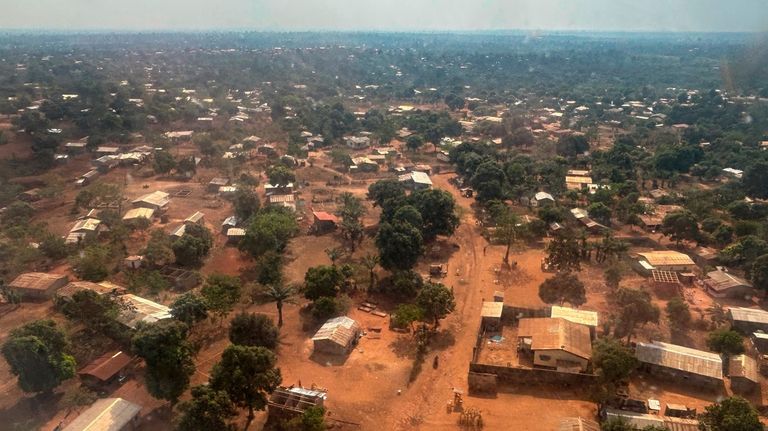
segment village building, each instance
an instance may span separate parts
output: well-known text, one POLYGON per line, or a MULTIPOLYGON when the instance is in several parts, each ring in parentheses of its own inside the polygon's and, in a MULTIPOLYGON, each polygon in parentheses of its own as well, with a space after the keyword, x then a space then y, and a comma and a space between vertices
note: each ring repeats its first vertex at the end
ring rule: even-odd
POLYGON ((100 173, 97 169, 93 169, 80 176, 76 181, 75 184, 78 186, 84 186, 90 184, 100 173))
POLYGON ((581 208, 574 208, 569 211, 574 219, 591 234, 601 234, 611 229, 606 226, 597 222, 590 218, 587 211, 581 208))
POLYGON ((63 287, 57 290, 55 294, 55 300, 57 303, 69 300, 79 291, 89 290, 94 292, 99 295, 105 295, 105 294, 117 296, 124 294, 128 291, 123 287, 107 281, 96 283, 88 281, 73 281, 68 283, 63 287))
POLYGON ((137 269, 141 267, 144 260, 144 256, 140 255, 132 255, 126 256, 123 260, 123 266, 128 269, 137 269))
POLYGON ((150 208, 132 208, 127 211, 122 218, 122 220, 127 221, 136 221, 143 218, 147 220, 151 220, 154 215, 155 210, 150 208))
POLYGON ((74 420, 61 430, 64 431, 125 431, 134 430, 138 422, 139 414, 141 410, 141 406, 130 402, 120 398, 104 398, 98 400, 74 420))
POLYGON ((40 192, 40 188, 32 188, 34 189, 27 190, 17 195, 17 199, 26 202, 35 202, 41 199, 40 192))
POLYGON ((653 269, 660 270, 682 272, 692 272, 696 266, 693 260, 686 254, 670 250, 662 250, 637 253, 639 257, 637 261, 644 268, 649 268, 649 274, 653 269), (645 261, 645 265, 641 264, 645 261))
POLYGON ((762 354, 768 354, 768 333, 764 332, 762 331, 756 331, 751 334, 750 340, 755 349, 762 354))
POLYGON ((204 213, 200 212, 201 211, 197 211, 191 215, 184 220, 184 224, 194 224, 203 225, 204 223, 204 217, 205 217, 204 213))
POLYGON ((328 232, 335 230, 339 222, 339 218, 334 215, 326 212, 320 211, 313 211, 313 224, 312 229, 314 233, 320 234, 328 232))
POLYGON ((553 196, 549 193, 540 191, 536 193, 530 201, 531 207, 542 207, 554 204, 555 200, 553 196))
POLYGON ((412 190, 423 190, 430 189, 433 184, 428 174, 418 171, 413 171, 413 172, 399 176, 398 179, 401 182, 408 188, 412 190))
POLYGON ((756 389, 760 387, 760 379, 757 361, 746 353, 729 357, 728 373, 731 383, 731 389, 735 392, 746 394, 752 393, 756 389))
POLYGON ((378 171, 379 167, 378 163, 372 160, 367 156, 361 156, 352 158, 352 166, 350 166, 350 171, 355 172, 374 172, 378 171))
POLYGON ((593 184, 592 177, 587 176, 566 175, 565 179, 566 189, 570 191, 571 190, 579 191, 588 189, 589 185, 593 184))
POLYGON ((718 262, 719 252, 717 249, 711 247, 707 247, 699 245, 693 249, 689 252, 692 258, 697 265, 701 267, 712 266, 716 266, 718 262))
POLYGON ((177 239, 183 237, 186 232, 186 224, 181 224, 171 230, 170 235, 172 239, 177 239))
POLYGON ((568 372, 586 372, 592 354, 591 339, 589 327, 571 322, 562 318, 523 318, 519 320, 518 341, 523 352, 527 352, 533 355, 533 362, 534 366, 546 367, 568 372))
POLYGON ((123 369, 130 364, 132 360, 130 356, 121 351, 110 351, 92 361, 83 368, 78 373, 82 382, 87 385, 93 387, 97 387, 107 385, 115 381, 120 375, 123 369))
POLYGON ((366 136, 349 136, 343 138, 346 146, 355 150, 359 150, 367 148, 371 145, 371 141, 370 137, 366 136))
POLYGON ((224 198, 229 198, 233 197, 236 193, 238 189, 238 186, 234 185, 226 185, 228 186, 223 186, 219 187, 218 191, 218 195, 224 198))
POLYGON ((595 338, 595 332, 598 326, 598 312, 561 306, 551 306, 550 318, 561 318, 573 323, 583 325, 589 328, 591 337, 595 338))
POLYGON ((656 291, 658 293, 663 296, 669 297, 676 294, 680 288, 681 285, 678 273, 673 271, 660 270, 652 269, 650 279, 651 285, 656 291))
POLYGON ((482 305, 481 314, 481 324, 484 329, 490 331, 497 331, 501 328, 502 322, 502 317, 504 305, 502 301, 496 302, 485 301, 482 305))
POLYGON ((67 275, 53 274, 37 272, 30 272, 21 274, 8 284, 8 289, 20 295, 22 300, 37 301, 51 299, 57 290, 65 286, 69 280, 67 275))
POLYGON ((626 422, 637 429, 642 429, 648 427, 656 427, 659 429, 665 429, 677 431, 699 431, 699 422, 693 419, 654 415, 645 413, 641 413, 630 411, 608 408, 603 411, 603 415, 606 420, 617 419, 622 420, 626 422))
POLYGON ((267 405, 267 409, 270 420, 289 420, 304 413, 308 409, 314 407, 323 407, 328 394, 323 391, 308 389, 301 387, 278 387, 270 396, 267 405))
POLYGON ((649 205, 647 211, 640 215, 638 217, 641 222, 641 226, 644 230, 654 232, 660 229, 664 219, 668 214, 682 209, 682 207, 678 205, 649 205))
POLYGON ((727 167, 729 168, 726 168, 722 169, 723 175, 731 177, 737 179, 741 179, 743 175, 743 171, 738 169, 727 167))
POLYGON ((754 294, 754 289, 751 283, 743 278, 737 276, 728 272, 719 269, 717 270, 708 272, 703 282, 706 292, 710 295, 717 298, 745 298, 754 294))
POLYGON ((229 179, 221 177, 216 177, 211 179, 208 184, 206 190, 211 193, 218 193, 220 187, 229 185, 229 179))
POLYGON ((221 232, 225 234, 226 234, 229 228, 237 227, 239 223, 237 216, 233 215, 228 217, 222 222, 221 227, 221 232))
POLYGON ((246 231, 242 228, 232 227, 233 228, 228 228, 226 232, 227 242, 231 244, 236 244, 240 242, 246 235, 246 231))
POLYGON ((136 208, 148 208, 160 212, 167 210, 170 201, 170 197, 168 193, 160 191, 156 191, 142 196, 132 201, 133 206, 136 208))
POLYGON ((312 339, 315 353, 323 353, 337 355, 347 355, 353 350, 357 343, 362 330, 355 320, 345 316, 341 316, 327 320, 315 334, 312 339))
POLYGON ((296 210, 296 205, 295 198, 293 194, 286 194, 280 195, 274 194, 276 195, 270 195, 267 197, 267 201, 270 206, 278 206, 288 208, 294 211, 296 210))
POLYGON ((267 196, 275 194, 290 194, 294 192, 294 183, 283 184, 279 184, 275 185, 267 183, 264 186, 265 193, 267 196))
POLYGON ((104 155, 118 155, 121 151, 120 147, 114 146, 99 146, 95 151, 95 153, 103 156, 104 155))
POLYGON ((164 136, 174 142, 179 142, 188 141, 191 139, 194 132, 192 131, 169 131, 164 134, 164 136))
POLYGON ((77 153, 82 152, 86 149, 87 143, 85 142, 68 142, 64 145, 65 151, 66 151, 70 153, 77 153))
POLYGON ((147 299, 131 294, 126 294, 119 297, 119 299, 129 305, 128 309, 122 310, 117 320, 124 325, 135 330, 140 322, 149 323, 153 323, 162 320, 171 318, 170 309, 166 306, 157 303, 147 299))
POLYGON ((580 417, 572 417, 570 418, 564 418, 561 420, 557 431, 600 431, 600 426, 597 422, 593 420, 580 417))
POLYGON ((641 369, 652 374, 682 379, 690 384, 714 389, 722 387, 723 369, 722 359, 718 354, 653 340, 651 343, 637 342, 635 356, 641 364, 641 369))
POLYGON ((86 239, 96 237, 102 228, 102 224, 100 220, 95 218, 87 218, 83 219, 77 220, 69 232, 65 239, 65 243, 70 244, 77 244, 86 239))
POLYGON ((762 310, 763 309, 740 307, 732 307, 728 309, 728 317, 733 328, 747 334, 758 331, 768 332, 768 311, 762 310))

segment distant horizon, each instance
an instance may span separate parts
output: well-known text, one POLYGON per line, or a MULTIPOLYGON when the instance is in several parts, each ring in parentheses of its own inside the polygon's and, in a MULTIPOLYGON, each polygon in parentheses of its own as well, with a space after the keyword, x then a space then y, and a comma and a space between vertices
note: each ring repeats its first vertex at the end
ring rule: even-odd
POLYGON ((641 3, 634 0, 477 0, 470 2, 462 0, 279 0, 219 0, 215 5, 208 0, 36 0, 32 2, 6 2, 0 17, 0 29, 7 29, 40 32, 167 32, 248 31, 271 32, 422 32, 509 31, 540 32, 549 31, 657 33, 759 33, 768 30, 768 6, 764 0, 732 0, 726 3, 721 0, 647 0, 641 3))

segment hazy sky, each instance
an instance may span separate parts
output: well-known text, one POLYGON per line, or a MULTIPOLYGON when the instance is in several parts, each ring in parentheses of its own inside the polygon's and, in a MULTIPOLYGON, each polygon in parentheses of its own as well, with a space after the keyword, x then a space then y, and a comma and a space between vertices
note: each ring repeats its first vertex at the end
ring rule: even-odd
POLYGON ((196 29, 309 30, 478 30, 501 29, 668 31, 768 31, 768 0, 0 0, 0 29, 128 30, 192 30, 196 29))

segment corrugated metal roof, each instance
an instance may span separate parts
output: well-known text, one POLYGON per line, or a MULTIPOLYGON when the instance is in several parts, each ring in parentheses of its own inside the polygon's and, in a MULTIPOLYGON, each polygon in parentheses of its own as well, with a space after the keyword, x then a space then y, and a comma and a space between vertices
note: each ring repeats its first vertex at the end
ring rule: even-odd
POLYGON ((733 356, 729 359, 729 377, 742 377, 754 382, 759 382, 758 368, 757 361, 753 358, 745 354, 733 356))
POLYGON ((245 236, 246 235, 246 231, 242 228, 238 228, 234 227, 235 228, 229 228, 227 231, 226 235, 229 237, 245 236))
POLYGON ((596 421, 579 417, 574 417, 572 418, 563 418, 560 422, 559 426, 558 431, 600 431, 600 426, 596 421))
POLYGON ((748 281, 730 273, 723 271, 718 270, 714 271, 707 272, 707 277, 704 281, 708 288, 717 291, 727 290, 731 288, 744 286, 748 287, 752 287, 752 284, 748 281))
POLYGON ((687 265, 696 265, 688 255, 676 251, 668 250, 664 250, 662 251, 654 251, 638 253, 640 256, 644 257, 647 262, 654 266, 687 265))
POLYGON ((170 201, 169 194, 161 191, 155 191, 145 195, 138 198, 133 201, 134 204, 139 203, 146 203, 160 207, 167 205, 170 201))
POLYGON ((154 210, 150 208, 132 208, 127 211, 123 217, 123 220, 129 220, 141 218, 151 219, 154 214, 154 210))
POLYGON ((552 306, 550 318, 562 318, 571 322, 597 328, 598 322, 598 314, 596 311, 582 310, 559 306, 552 306))
POLYGON ((729 308, 729 313, 733 321, 746 322, 764 324, 768 324, 768 311, 754 308, 736 307, 729 308))
POLYGON ((349 317, 343 316, 327 320, 315 334, 312 339, 314 341, 329 340, 341 346, 347 346, 352 342, 359 332, 360 328, 358 323, 349 317))
POLYGON ((518 337, 532 338, 531 350, 562 350, 585 359, 590 359, 592 353, 590 332, 588 327, 583 325, 571 322, 562 318, 523 318, 519 320, 518 337))
POLYGON ((87 218, 82 220, 78 220, 71 229, 70 232, 87 231, 92 232, 96 230, 101 223, 101 221, 97 219, 91 218, 87 218))
POLYGON ((131 294, 125 294, 119 298, 129 304, 131 309, 121 313, 117 320, 129 327, 135 329, 139 322, 152 323, 165 319, 172 318, 169 307, 159 304, 147 299, 131 294))
POLYGON ((503 308, 503 302, 496 302, 486 301, 482 303, 481 317, 490 317, 499 318, 502 316, 503 308))
POLYGON ((197 211, 185 219, 185 222, 193 223, 197 223, 203 219, 205 215, 201 211, 197 211))
POLYGON ((10 288, 20 289, 41 290, 47 290, 54 284, 63 279, 65 280, 69 277, 65 275, 44 273, 36 272, 31 272, 29 273, 25 273, 20 275, 9 284, 10 288))
POLYGON ((113 352, 115 351, 104 354, 84 367, 78 374, 83 375, 89 375, 97 378, 102 381, 106 381, 111 378, 131 362, 131 357, 121 351, 113 352))
POLYGON ((122 431, 126 425, 130 423, 139 413, 142 408, 138 405, 127 401, 121 398, 104 398, 97 401, 67 426, 63 431, 122 431))
POLYGON ((689 373, 718 379, 722 379, 723 375, 722 370, 722 359, 718 354, 694 349, 658 341, 654 341, 650 343, 637 343, 636 352, 636 357, 640 362, 662 366, 673 369, 684 371, 689 373))

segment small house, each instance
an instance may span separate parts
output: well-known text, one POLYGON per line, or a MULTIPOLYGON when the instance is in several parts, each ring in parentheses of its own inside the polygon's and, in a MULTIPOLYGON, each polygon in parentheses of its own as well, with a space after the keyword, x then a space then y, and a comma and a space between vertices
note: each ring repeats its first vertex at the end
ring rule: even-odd
POLYGON ((661 416, 624 410, 619 410, 608 408, 603 411, 603 416, 606 420, 617 419, 622 420, 636 429, 643 429, 647 427, 655 427, 658 429, 666 429, 678 431, 699 431, 699 423, 696 419, 681 418, 666 416, 661 416))
POLYGON ((76 221, 65 239, 65 243, 70 244, 77 244, 89 237, 93 237, 97 236, 102 227, 101 221, 99 219, 91 218, 84 218, 76 221))
POLYGON ((94 151, 98 154, 103 156, 104 155, 118 155, 121 151, 119 147, 113 146, 100 146, 94 151))
POLYGON ((86 410, 65 427, 61 431, 127 431, 135 429, 137 425, 141 406, 125 400, 121 398, 103 398, 97 400, 86 410))
POLYGON ((211 193, 218 193, 220 188, 229 184, 229 179, 221 177, 216 177, 211 179, 208 184, 206 190, 211 193))
POLYGON ((158 212, 165 211, 168 207, 170 201, 170 197, 168 193, 160 191, 156 191, 140 197, 132 201, 133 206, 136 208, 148 208, 158 212))
POLYGON ((346 316, 342 316, 327 320, 315 334, 312 339, 315 352, 339 355, 347 355, 357 344, 361 331, 359 324, 354 320, 346 316))
POLYGON ((37 301, 51 299, 57 290, 65 286, 69 280, 67 275, 53 274, 37 272, 30 272, 19 275, 7 287, 21 296, 22 300, 28 300, 37 301))
POLYGON ((285 185, 279 184, 275 185, 267 183, 264 186, 265 193, 267 196, 275 194, 290 194, 294 192, 294 183, 283 184, 285 185))
POLYGON ((762 354, 768 354, 768 333, 761 331, 756 331, 751 334, 750 339, 755 349, 762 354))
POLYGON ((733 328, 747 334, 758 331, 768 332, 768 311, 762 310, 763 309, 740 307, 732 307, 728 309, 728 316, 733 328))
POLYGON ((95 359, 78 372, 82 382, 91 387, 96 387, 109 384, 115 381, 121 373, 124 368, 130 364, 131 360, 130 356, 121 351, 111 351, 95 359))
POLYGON ((541 207, 550 205, 554 204, 555 200, 551 194, 544 192, 537 192, 531 200, 530 202, 532 207, 541 207))
POLYGON ((752 295, 754 291, 752 284, 748 281, 742 278, 720 269, 708 272, 706 277, 703 281, 707 293, 712 296, 718 298, 744 298, 752 295))
POLYGON ((131 255, 123 258, 123 266, 128 269, 137 269, 141 267, 145 256, 139 255, 131 255))
POLYGON ((232 244, 236 244, 240 242, 246 235, 246 231, 242 228, 233 227, 228 229, 226 233, 227 238, 227 242, 232 244))
POLYGON ((34 188, 20 193, 16 198, 20 200, 26 202, 33 202, 37 201, 41 199, 40 193, 40 189, 34 188))
POLYGON ((430 189, 433 184, 428 174, 418 171, 414 171, 407 174, 400 175, 397 179, 401 182, 408 188, 414 190, 423 190, 430 189))
POLYGON ((122 220, 129 222, 132 221, 136 221, 143 218, 147 220, 151 220, 154 215, 155 210, 150 208, 145 208, 133 208, 128 210, 123 217, 122 220))
POLYGON ((131 329, 135 329, 140 322, 149 323, 153 323, 162 320, 171 318, 170 309, 166 306, 144 298, 131 294, 120 295, 120 300, 129 306, 123 309, 117 319, 121 323, 131 329))
POLYGON ((493 331, 498 331, 501 327, 501 322, 504 304, 501 302, 494 302, 486 301, 482 303, 481 316, 482 327, 486 330, 493 331))
POLYGON ((598 423, 593 420, 580 417, 572 417, 570 418, 565 418, 561 419, 558 431, 600 431, 600 427, 598 423))
POLYGON ((223 197, 224 198, 230 198, 234 196, 238 189, 239 188, 235 185, 226 185, 228 186, 223 186, 219 187, 218 192, 219 196, 223 197))
POLYGON ((79 153, 84 151, 88 143, 84 142, 68 142, 64 145, 65 151, 66 151, 73 154, 75 153, 79 153))
POLYGON ((313 225, 312 229, 315 233, 320 234, 328 232, 335 230, 339 222, 339 218, 334 215, 327 212, 319 211, 313 211, 313 225))
POLYGON ((80 176, 76 181, 76 185, 80 186, 84 186, 90 184, 100 173, 97 169, 93 169, 80 176))
POLYGON ((278 206, 288 208, 295 211, 296 209, 296 205, 295 198, 293 194, 286 194, 282 195, 271 195, 267 197, 267 201, 270 206, 278 206))
POLYGON ((727 167, 729 168, 726 168, 722 169, 723 174, 726 176, 737 179, 741 179, 743 175, 743 171, 738 169, 727 167))
POLYGON ((361 156, 352 158, 352 168, 358 172, 374 172, 378 171, 379 167, 378 163, 372 160, 367 156, 361 156))
POLYGON ((268 157, 275 157, 278 155, 277 150, 275 146, 271 144, 263 144, 257 148, 257 152, 258 154, 262 154, 268 157))
POLYGON ((221 229, 222 227, 222 233, 226 234, 229 228, 237 227, 239 223, 237 216, 233 215, 228 217, 222 222, 221 229))
POLYGON ((170 235, 171 239, 178 239, 182 237, 183 237, 186 232, 186 224, 182 224, 171 230, 170 235))
POLYGON ((731 389, 735 392, 746 394, 754 392, 760 385, 760 381, 757 361, 753 358, 745 354, 742 354, 729 357, 728 375, 731 382, 731 389))
POLYGON ((645 261, 652 269, 681 272, 689 272, 693 271, 696 265, 692 259, 686 254, 670 250, 663 250, 659 251, 653 251, 638 253, 639 257, 638 261, 645 261))
POLYGON ((313 389, 309 389, 301 387, 279 387, 272 392, 267 404, 267 409, 270 420, 288 420, 301 415, 310 408, 315 407, 323 407, 327 396, 326 392, 313 389))
POLYGON ((371 141, 370 137, 366 136, 353 136, 349 137, 344 137, 343 139, 346 145, 350 148, 357 150, 363 149, 368 147, 371 145, 371 141))
POLYGON ((518 337, 520 349, 533 355, 533 365, 550 368, 568 372, 583 372, 587 370, 592 352, 592 345, 589 328, 586 326, 571 322, 562 318, 523 318, 519 320, 518 337))
POLYGON ((194 132, 192 131, 169 131, 164 134, 165 137, 174 142, 181 142, 188 141, 191 139, 194 132))
POLYGON ((203 225, 204 223, 204 213, 200 212, 201 211, 197 211, 191 215, 184 220, 184 224, 194 224, 203 225))
POLYGON ((118 296, 126 293, 126 289, 123 287, 107 281, 104 281, 97 283, 86 281, 74 281, 57 290, 55 294, 55 302, 66 301, 70 300, 74 295, 75 293, 86 290, 92 291, 99 295, 113 295, 118 296))
POLYGON ((636 347, 635 356, 641 364, 641 369, 651 374, 680 379, 690 384, 714 389, 722 387, 723 369, 722 359, 718 354, 658 341, 653 341, 649 343, 638 342, 636 347))

